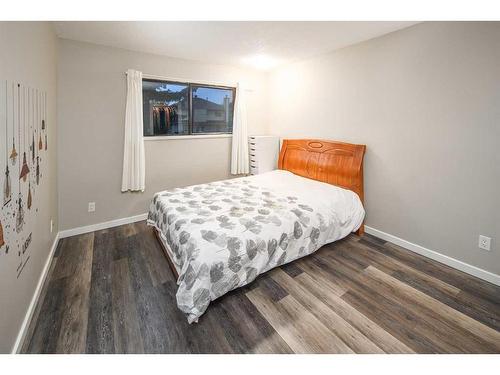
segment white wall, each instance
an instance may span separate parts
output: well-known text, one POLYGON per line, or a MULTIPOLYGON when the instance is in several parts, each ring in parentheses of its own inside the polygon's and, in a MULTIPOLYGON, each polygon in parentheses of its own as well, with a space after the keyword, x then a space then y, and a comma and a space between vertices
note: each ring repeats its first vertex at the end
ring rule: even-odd
POLYGON ((272 132, 281 136, 332 139, 368 145, 365 160, 365 190, 367 225, 500 275, 500 200, 497 195, 500 183, 500 26, 498 22, 472 23, 440 22, 421 24, 316 58, 280 68, 270 76, 270 126, 272 132), (484 234, 494 238, 491 252, 478 250, 478 234, 484 234))
MULTIPOLYGON (((42 175, 40 185, 34 189, 32 210, 28 210, 24 200, 26 224, 23 231, 19 234, 12 230, 4 231, 7 236, 6 245, 0 248, 0 353, 11 352, 34 293, 57 231, 57 187, 56 164, 57 128, 55 112, 56 96, 56 51, 57 45, 55 35, 49 23, 33 22, 0 22, 0 79, 48 91, 48 117, 47 126, 49 147, 47 153, 42 152, 42 175), (28 232, 32 232, 32 241, 26 253, 20 258, 16 250, 26 240, 28 232), (19 277, 17 270, 21 258, 28 262, 19 277), (50 233, 50 218, 54 219, 54 233, 50 233), (9 252, 5 253, 8 244, 9 252), (39 212, 33 212, 37 207, 39 212)), ((18 190, 18 174, 11 170, 13 188, 13 200, 17 200, 18 190)), ((1 158, 0 188, 3 196, 4 176, 4 158, 1 158)), ((5 226, 9 210, 0 206, 0 219, 5 226)), ((4 155, 5 126, 0 133, 0 151, 4 155)), ((22 189, 26 189, 26 183, 21 183, 22 189)))
POLYGON ((232 84, 242 80, 252 92, 247 92, 249 120, 249 132, 255 134, 267 133, 267 103, 266 76, 255 72, 226 66, 205 64, 66 40, 59 40, 58 101, 60 129, 59 160, 60 221, 62 230, 135 215, 147 212, 151 198, 155 192, 169 188, 229 178, 231 138, 152 141, 146 141, 146 191, 142 193, 120 193, 122 168, 126 82, 124 72, 129 68, 137 69, 146 74, 204 82, 216 82, 232 84), (96 213, 87 213, 87 204, 91 201, 96 202, 96 213))

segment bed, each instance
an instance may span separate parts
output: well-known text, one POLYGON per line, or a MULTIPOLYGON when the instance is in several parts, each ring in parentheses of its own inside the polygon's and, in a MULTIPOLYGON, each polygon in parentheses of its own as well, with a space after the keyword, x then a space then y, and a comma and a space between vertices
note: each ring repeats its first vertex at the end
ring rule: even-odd
POLYGON ((186 314, 189 323, 197 322, 212 301, 232 290, 250 283, 259 275, 269 270, 312 253, 324 245, 343 238, 352 232, 363 233, 363 223, 365 212, 363 206, 363 158, 366 146, 331 141, 313 140, 283 140, 277 170, 257 175, 168 190, 156 193, 151 203, 147 223, 153 228, 177 279, 178 289, 176 296, 178 308, 186 314))

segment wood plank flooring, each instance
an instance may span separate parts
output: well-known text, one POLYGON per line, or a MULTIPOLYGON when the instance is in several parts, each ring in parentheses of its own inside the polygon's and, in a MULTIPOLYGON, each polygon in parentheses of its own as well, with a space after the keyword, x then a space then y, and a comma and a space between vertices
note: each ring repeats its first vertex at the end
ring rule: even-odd
POLYGON ((60 240, 59 244, 23 347, 24 353, 500 353, 500 288, 369 235, 360 238, 354 235, 324 247, 314 254, 268 272, 249 285, 232 292, 213 302, 197 324, 189 325, 175 304, 176 283, 153 232, 143 223, 136 223, 60 240))

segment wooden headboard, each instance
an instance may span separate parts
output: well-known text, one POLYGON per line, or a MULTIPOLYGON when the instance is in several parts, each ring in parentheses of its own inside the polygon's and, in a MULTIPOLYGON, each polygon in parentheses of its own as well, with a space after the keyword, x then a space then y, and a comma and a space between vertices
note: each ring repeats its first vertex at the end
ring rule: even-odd
MULTIPOLYGON (((295 174, 312 179, 332 184, 347 189, 354 191, 364 204, 363 175, 363 159, 366 148, 366 146, 333 141, 314 140, 310 139, 290 140, 283 140, 279 158, 278 168, 283 170, 287 170, 295 174)), ((363 229, 363 225, 358 232, 362 235, 363 229)))

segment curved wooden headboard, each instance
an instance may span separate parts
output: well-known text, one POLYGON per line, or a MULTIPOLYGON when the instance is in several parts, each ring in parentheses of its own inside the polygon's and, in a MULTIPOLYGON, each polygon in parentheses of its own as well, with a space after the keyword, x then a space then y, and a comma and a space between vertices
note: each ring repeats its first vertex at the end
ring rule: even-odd
MULTIPOLYGON (((364 204, 363 171, 363 159, 366 148, 366 145, 358 145, 334 141, 330 141, 307 139, 301 139, 293 140, 287 139, 283 141, 279 157, 278 169, 287 170, 293 173, 301 176, 331 184, 354 191, 364 204)), ((362 235, 363 229, 363 225, 358 232, 362 235)))

